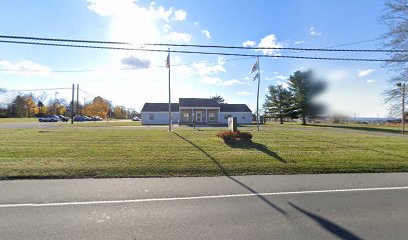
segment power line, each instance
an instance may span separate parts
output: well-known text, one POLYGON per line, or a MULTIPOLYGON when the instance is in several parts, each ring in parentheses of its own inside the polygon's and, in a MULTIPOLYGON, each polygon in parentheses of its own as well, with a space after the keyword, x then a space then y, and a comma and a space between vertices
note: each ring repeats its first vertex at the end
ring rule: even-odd
MULTIPOLYGON (((408 62, 408 60, 383 59, 365 58, 348 58, 326 57, 317 57, 303 56, 281 55, 268 55, 246 54, 218 52, 189 51, 181 50, 169 50, 173 53, 191 54, 212 55, 229 56, 252 57, 275 58, 301 59, 318 60, 344 61, 354 61, 377 62, 408 62)), ((3 43, 33 45, 51 46, 58 47, 86 48, 95 49, 121 50, 132 51, 160 52, 166 53, 170 52, 168 50, 160 49, 133 48, 110 47, 106 46, 77 45, 69 44, 60 44, 48 43, 32 42, 16 41, 12 41, 0 40, 1 43, 3 43)), ((296 48, 293 49, 296 50, 296 48)))
POLYGON ((6 90, 3 92, 25 92, 40 91, 56 90, 63 90, 72 89, 70 88, 46 88, 44 89, 27 89, 11 90, 6 90))
POLYGON ((78 90, 92 97, 94 97, 96 96, 87 92, 82 89, 80 89, 78 90))
MULTIPOLYGON (((401 50, 395 49, 397 50, 377 49, 331 49, 336 47, 357 44, 355 43, 347 44, 334 46, 325 48, 305 48, 283 47, 249 47, 237 46, 215 45, 208 45, 186 44, 177 44, 157 43, 146 43, 143 45, 150 46, 154 46, 177 47, 185 47, 208 48, 212 48, 233 49, 256 50, 279 50, 302 51, 311 51, 334 52, 368 52, 383 53, 404 52, 408 52, 408 50, 401 50)), ((358 42, 361 43, 363 42, 358 42)))
POLYGON ((377 41, 383 39, 381 37, 377 38, 368 40, 360 41, 349 43, 337 45, 332 46, 328 47, 325 48, 335 48, 340 47, 353 45, 360 44, 364 43, 377 41))
MULTIPOLYGON (((374 39, 357 42, 346 44, 339 45, 323 48, 304 48, 282 47, 248 47, 238 46, 216 45, 210 45, 188 44, 179 44, 157 43, 147 43, 141 44, 147 46, 186 47, 213 48, 234 49, 257 50, 284 50, 307 51, 318 51, 341 52, 399 52, 408 52, 408 50, 400 50, 396 49, 392 50, 380 49, 330 49, 342 46, 346 46, 368 42, 375 41, 381 39, 381 38, 374 39)), ((9 39, 33 40, 38 41, 64 42, 84 43, 101 44, 126 45, 134 45, 127 42, 88 40, 57 38, 32 37, 28 36, 20 36, 4 35, 0 35, 0 38, 9 39)))
POLYGON ((62 42, 67 42, 84 43, 103 44, 123 45, 132 45, 132 44, 125 42, 104 41, 94 40, 85 40, 73 39, 53 38, 36 37, 22 36, 4 35, 0 35, 0 38, 9 39, 17 39, 28 40, 43 41, 62 42))

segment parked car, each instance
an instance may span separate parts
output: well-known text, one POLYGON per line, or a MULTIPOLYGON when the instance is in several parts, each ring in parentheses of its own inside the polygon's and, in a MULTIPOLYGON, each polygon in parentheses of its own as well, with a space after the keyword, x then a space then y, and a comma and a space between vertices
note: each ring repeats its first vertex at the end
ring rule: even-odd
POLYGON ((68 122, 70 118, 62 115, 58 115, 59 119, 63 122, 68 122))
POLYGON ((132 121, 138 121, 142 120, 138 117, 134 117, 133 119, 132 117, 132 121))
POLYGON ((79 116, 75 116, 74 119, 74 121, 80 122, 89 121, 89 118, 85 116, 77 115, 79 116))
POLYGON ((41 122, 57 122, 61 119, 58 116, 54 115, 49 115, 42 117, 38 118, 38 121, 41 122))

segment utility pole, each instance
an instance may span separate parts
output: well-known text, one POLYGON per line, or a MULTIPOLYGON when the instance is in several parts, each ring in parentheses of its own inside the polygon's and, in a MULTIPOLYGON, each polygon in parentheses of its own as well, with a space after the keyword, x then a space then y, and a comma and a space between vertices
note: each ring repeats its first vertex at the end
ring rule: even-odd
POLYGON ((76 103, 77 101, 76 106, 77 106, 76 111, 76 115, 79 115, 79 84, 77 84, 77 99, 76 103))
POLYGON ((260 122, 259 113, 259 96, 260 80, 260 70, 259 61, 259 57, 257 57, 258 73, 258 80, 257 95, 257 111, 256 109, 257 113, 257 131, 259 131, 259 120, 260 122))
POLYGON ((166 62, 166 66, 168 69, 168 85, 169 89, 168 87, 169 99, 169 132, 171 132, 171 118, 172 120, 171 113, 171 90, 170 85, 171 87, 170 82, 170 48, 168 48, 168 54, 166 62))
POLYGON ((74 118, 74 104, 75 88, 75 84, 72 84, 72 94, 71 109, 71 124, 73 124, 74 118))
POLYGON ((59 107, 57 95, 59 94, 59 92, 55 92, 55 102, 54 100, 55 104, 55 108, 56 112, 55 110, 56 115, 58 115, 58 109, 59 107))
POLYGON ((405 81, 402 85, 402 134, 406 133, 405 132, 405 99, 406 89, 406 85, 405 81))

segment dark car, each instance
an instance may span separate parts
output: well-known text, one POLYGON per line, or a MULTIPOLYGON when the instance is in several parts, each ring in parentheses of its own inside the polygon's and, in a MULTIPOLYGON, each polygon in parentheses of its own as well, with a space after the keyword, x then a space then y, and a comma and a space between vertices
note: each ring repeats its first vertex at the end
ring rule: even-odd
POLYGON ((68 122, 70 118, 62 115, 58 115, 59 119, 63 122, 68 122))
POLYGON ((89 121, 89 118, 85 116, 77 115, 79 116, 75 116, 74 119, 74 121, 80 122, 89 121))

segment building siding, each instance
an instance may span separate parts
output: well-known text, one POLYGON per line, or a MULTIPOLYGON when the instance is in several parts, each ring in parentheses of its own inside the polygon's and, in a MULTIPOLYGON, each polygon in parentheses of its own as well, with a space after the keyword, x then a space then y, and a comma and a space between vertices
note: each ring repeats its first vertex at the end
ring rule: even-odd
MULTIPOLYGON (((158 124, 168 124, 168 112, 141 112, 141 121, 142 125, 146 125, 153 124, 151 125, 158 124), (150 114, 153 114, 154 118, 153 120, 150 120, 150 114)), ((172 120, 173 124, 178 124, 179 118, 179 112, 172 112, 172 120)))
POLYGON ((240 124, 251 124, 252 122, 252 113, 250 112, 220 112, 220 117, 219 119, 221 124, 228 124, 228 119, 224 119, 226 115, 230 115, 237 118, 237 123, 240 124), (242 116, 245 116, 245 119, 242 119, 242 116))

